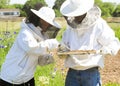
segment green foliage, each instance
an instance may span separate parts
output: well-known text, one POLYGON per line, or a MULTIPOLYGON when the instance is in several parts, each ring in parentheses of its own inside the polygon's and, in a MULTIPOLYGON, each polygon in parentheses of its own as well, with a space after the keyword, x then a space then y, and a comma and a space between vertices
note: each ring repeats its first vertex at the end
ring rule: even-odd
MULTIPOLYGON (((32 9, 34 5, 36 3, 41 3, 45 6, 47 6, 45 2, 43 1, 45 0, 29 0, 31 1, 27 1, 23 7, 23 9, 28 6, 30 6, 32 9)), ((66 0, 56 0, 55 5, 53 8, 55 11, 57 17, 60 16, 62 16, 59 10, 61 5, 63 2, 64 1, 66 0)))
POLYGON ((106 3, 102 4, 102 9, 101 7, 102 13, 102 15, 108 17, 112 16, 113 11, 114 13, 115 5, 113 3, 105 2, 106 3))
POLYGON ((21 4, 13 4, 14 7, 18 9, 22 9, 23 7, 23 5, 21 4))
POLYGON ((42 66, 38 66, 36 71, 35 74, 35 82, 37 86, 39 85, 42 86, 64 86, 64 80, 65 82, 64 77, 62 74, 62 71, 58 70, 55 66, 55 64, 48 64, 50 65, 42 66), (43 78, 42 80, 39 78, 43 78), (43 79, 47 78, 46 80, 43 79))
POLYGON ((44 5, 45 5, 45 4, 44 0, 29 0, 23 5, 26 6, 31 6, 33 9, 33 7, 36 3, 40 3, 44 5))
POLYGON ((110 26, 115 32, 116 38, 117 36, 120 41, 120 24, 118 23, 108 23, 110 26))
POLYGON ((120 4, 118 5, 117 6, 114 12, 113 11, 113 16, 116 17, 120 17, 120 4))
POLYGON ((18 30, 15 32, 11 30, 12 31, 3 31, 1 32, 0 30, 0 69, 1 67, 1 66, 5 59, 5 57, 7 54, 14 41, 16 36, 18 32, 18 30))
POLYGON ((95 0, 95 4, 99 6, 103 3, 102 0, 95 0))
POLYGON ((117 8, 115 11, 116 4, 109 2, 102 2, 102 0, 95 0, 95 4, 99 6, 102 12, 102 16, 105 17, 109 17, 113 16, 113 12, 115 14, 114 18, 115 16, 118 17, 115 15, 120 13, 115 13, 117 9, 118 10, 117 8))
POLYGON ((62 15, 59 10, 55 9, 54 9, 56 17, 61 17, 62 15))
POLYGON ((11 0, 0 0, 0 10, 2 8, 6 8, 10 1, 11 0))
POLYGON ((105 3, 101 3, 97 5, 101 8, 102 14, 102 16, 108 17, 112 16, 113 13, 115 9, 115 4, 108 2, 103 2, 105 3))
POLYGON ((108 83, 106 84, 102 85, 104 86, 120 86, 120 84, 114 83, 108 83))
POLYGON ((56 0, 54 8, 55 12, 58 18, 59 17, 63 15, 60 13, 60 7, 65 0, 56 0))
POLYGON ((60 9, 60 7, 65 0, 56 0, 54 8, 56 9, 60 9))
MULTIPOLYGON (((22 14, 24 14, 20 16, 26 16, 27 14, 27 17, 30 13, 30 10, 28 9, 36 8, 34 6, 37 2, 37 4, 46 5, 44 1, 45 0, 38 1, 40 0, 29 0, 31 1, 27 1, 24 5, 22 9, 22 14)), ((37 10, 39 10, 38 8, 37 10)))

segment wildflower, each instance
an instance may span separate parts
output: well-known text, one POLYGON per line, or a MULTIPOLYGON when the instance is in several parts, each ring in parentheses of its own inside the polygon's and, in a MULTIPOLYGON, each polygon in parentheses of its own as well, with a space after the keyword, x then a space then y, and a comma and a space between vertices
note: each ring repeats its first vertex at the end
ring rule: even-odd
POLYGON ((54 68, 54 71, 57 71, 57 68, 54 68))
POLYGON ((4 47, 5 48, 7 48, 6 44, 4 47))
POLYGON ((64 68, 61 68, 61 71, 64 71, 64 68))
POLYGON ((0 48, 4 48, 4 46, 2 45, 0 45, 0 48))
POLYGON ((54 68, 53 72, 51 72, 52 79, 53 78, 55 78, 57 70, 57 68, 54 68))
POLYGON ((53 79, 54 77, 55 79, 56 74, 56 71, 51 73, 53 79))
POLYGON ((60 68, 62 69, 60 70, 62 75, 64 76, 65 72, 64 68, 60 68))
POLYGON ((0 45, 0 48, 6 48, 8 46, 0 45))
POLYGON ((49 84, 49 78, 45 76, 40 76, 39 79, 40 83, 44 85, 47 84, 49 84))
POLYGON ((1 41, 4 39, 0 38, 0 42, 1 41))
POLYGON ((17 32, 14 32, 14 34, 17 34, 17 32))

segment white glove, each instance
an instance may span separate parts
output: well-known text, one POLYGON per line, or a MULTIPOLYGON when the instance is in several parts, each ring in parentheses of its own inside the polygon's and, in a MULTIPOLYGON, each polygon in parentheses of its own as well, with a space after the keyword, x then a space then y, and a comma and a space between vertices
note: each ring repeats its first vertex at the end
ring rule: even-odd
POLYGON ((103 55, 105 55, 110 54, 111 56, 112 52, 111 49, 109 49, 105 47, 102 48, 96 52, 103 55))
POLYGON ((56 39, 47 39, 46 42, 48 42, 48 46, 49 44, 48 49, 51 50, 56 49, 58 47, 59 43, 56 39))
MULTIPOLYGON (((70 50, 65 44, 61 43, 58 47, 57 52, 63 52, 70 51, 70 50)), ((58 55, 58 57, 62 59, 63 58, 71 57, 68 55, 58 55)))
POLYGON ((65 44, 61 43, 60 43, 58 47, 58 50, 56 51, 61 52, 70 51, 70 50, 65 44))

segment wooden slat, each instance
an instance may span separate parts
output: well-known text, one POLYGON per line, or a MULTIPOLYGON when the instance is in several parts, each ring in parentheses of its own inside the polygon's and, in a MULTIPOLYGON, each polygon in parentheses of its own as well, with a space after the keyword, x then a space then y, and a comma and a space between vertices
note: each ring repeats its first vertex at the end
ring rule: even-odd
POLYGON ((94 50, 74 50, 70 51, 62 52, 57 52, 58 55, 68 55, 66 54, 73 55, 78 55, 91 54, 96 54, 96 51, 94 50))

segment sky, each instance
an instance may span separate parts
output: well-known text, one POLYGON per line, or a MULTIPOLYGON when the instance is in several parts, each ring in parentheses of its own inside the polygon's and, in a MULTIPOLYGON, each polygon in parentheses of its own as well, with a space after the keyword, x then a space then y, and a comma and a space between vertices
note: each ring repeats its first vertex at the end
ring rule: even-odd
POLYGON ((118 4, 119 3, 120 5, 120 0, 101 0, 104 2, 114 2, 118 4))
POLYGON ((10 4, 23 4, 28 0, 10 0, 10 4))
MULTIPOLYGON (((28 0, 10 0, 10 4, 23 4, 28 0)), ((101 0, 104 2, 114 2, 118 4, 119 2, 120 4, 120 0, 101 0)))

